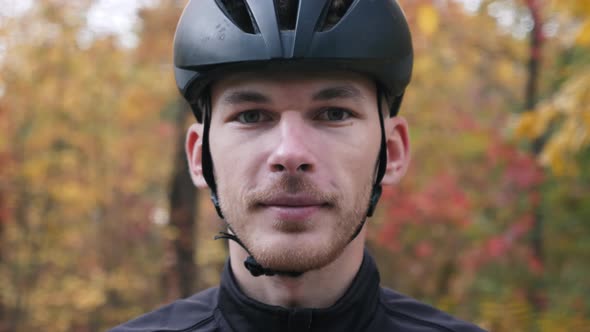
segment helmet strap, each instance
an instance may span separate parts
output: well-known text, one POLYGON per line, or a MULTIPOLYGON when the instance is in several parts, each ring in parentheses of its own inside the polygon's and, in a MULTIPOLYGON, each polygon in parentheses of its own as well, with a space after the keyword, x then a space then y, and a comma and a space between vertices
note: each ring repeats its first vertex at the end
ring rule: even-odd
POLYGON ((218 215, 222 219, 224 219, 217 194, 217 189, 214 176, 213 164, 209 146, 209 136, 211 117, 211 102, 209 93, 205 93, 202 98, 203 98, 202 106, 203 108, 203 122, 202 153, 202 170, 203 176, 211 191, 210 197, 218 215))
MULTIPOLYGON (((258 263, 245 245, 236 235, 225 232, 219 232, 219 235, 214 237, 215 240, 222 239, 232 240, 242 247, 249 255, 244 262, 245 268, 249 271, 252 276, 256 277, 264 275, 265 276, 273 276, 277 275, 291 277, 297 277, 301 276, 304 272, 294 271, 280 271, 267 268, 263 267, 260 263, 258 263)), ((231 231, 231 228, 228 224, 228 227, 231 231)))
POLYGON ((358 235, 361 231, 368 217, 372 217, 382 193, 382 189, 381 182, 384 176, 386 169, 387 157, 386 142, 384 122, 384 116, 382 110, 382 90, 378 84, 377 87, 377 105, 379 121, 380 125, 381 137, 380 151, 379 152, 375 181, 373 185, 366 215, 359 224, 349 241, 352 242, 358 235))

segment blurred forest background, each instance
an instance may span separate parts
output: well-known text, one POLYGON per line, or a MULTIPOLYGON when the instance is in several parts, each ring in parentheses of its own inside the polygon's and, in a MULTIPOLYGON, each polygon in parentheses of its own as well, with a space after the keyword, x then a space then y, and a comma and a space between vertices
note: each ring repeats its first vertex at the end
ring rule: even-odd
MULTIPOLYGON (((135 1, 0 0, 0 332, 50 331, 99 332, 172 300, 216 284, 226 255, 225 243, 211 239, 221 226, 205 192, 195 192, 188 178, 181 145, 187 125, 193 121, 177 94, 172 73, 172 39, 178 17, 186 1, 163 0, 135 1)), ((399 0, 412 26, 415 49, 415 72, 401 112, 409 121, 414 154, 410 172, 398 187, 387 189, 376 217, 370 220, 370 249, 378 259, 383 284, 433 304, 493 331, 590 331, 590 0, 399 0)))

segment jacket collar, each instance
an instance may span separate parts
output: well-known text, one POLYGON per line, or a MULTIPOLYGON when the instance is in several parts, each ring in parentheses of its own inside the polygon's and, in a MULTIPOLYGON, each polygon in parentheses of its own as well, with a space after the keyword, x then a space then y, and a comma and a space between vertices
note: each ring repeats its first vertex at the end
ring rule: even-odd
POLYGON ((363 331, 372 319, 375 313, 379 299, 379 275, 375 263, 366 251, 361 266, 350 287, 340 299, 331 307, 322 309, 295 308, 291 309, 264 304, 248 297, 240 290, 234 277, 228 260, 223 271, 219 295, 219 307, 224 317, 235 331, 246 332, 282 331, 286 332, 299 331, 363 331))

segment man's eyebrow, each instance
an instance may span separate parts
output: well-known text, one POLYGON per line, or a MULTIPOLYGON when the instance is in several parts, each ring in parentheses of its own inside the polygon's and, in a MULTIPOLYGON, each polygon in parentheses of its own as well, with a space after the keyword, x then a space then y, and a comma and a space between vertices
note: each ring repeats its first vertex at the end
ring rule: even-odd
POLYGON ((365 98, 364 97, 359 89, 351 85, 343 85, 339 86, 329 87, 316 92, 312 98, 315 101, 320 101, 336 99, 344 98, 359 99, 365 98))
POLYGON ((259 92, 246 90, 240 90, 236 91, 233 91, 223 98, 223 103, 229 104, 233 104, 248 103, 248 102, 255 103, 270 103, 271 99, 265 95, 259 92))

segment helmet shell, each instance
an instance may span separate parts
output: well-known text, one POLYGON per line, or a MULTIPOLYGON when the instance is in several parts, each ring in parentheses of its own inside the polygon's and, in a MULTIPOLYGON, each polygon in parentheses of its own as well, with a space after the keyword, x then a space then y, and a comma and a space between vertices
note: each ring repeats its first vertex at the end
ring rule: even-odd
POLYGON ((389 96, 401 96, 411 77, 413 58, 411 36, 403 11, 395 0, 354 0, 342 18, 333 26, 324 30, 322 26, 331 0, 299 0, 295 26, 293 30, 281 30, 274 0, 242 0, 247 7, 254 29, 253 33, 244 30, 234 22, 224 9, 221 0, 192 0, 187 4, 178 23, 174 43, 174 69, 177 86, 183 96, 189 101, 194 101, 208 84, 228 73, 247 70, 286 68, 300 68, 324 70, 328 69, 354 71, 367 75, 376 80, 389 96))

